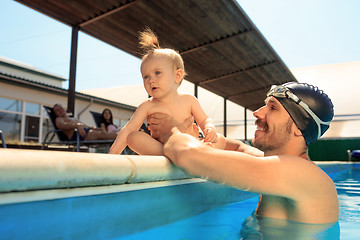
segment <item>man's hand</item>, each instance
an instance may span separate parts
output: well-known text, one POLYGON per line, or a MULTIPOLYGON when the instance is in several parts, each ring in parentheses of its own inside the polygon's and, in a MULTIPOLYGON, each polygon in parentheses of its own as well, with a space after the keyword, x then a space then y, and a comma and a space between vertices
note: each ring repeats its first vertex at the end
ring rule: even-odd
POLYGON ((79 126, 75 128, 77 129, 79 134, 81 137, 85 137, 86 136, 86 132, 82 126, 79 126))
POLYGON ((172 133, 172 131, 178 131, 189 134, 195 137, 198 137, 198 129, 196 125, 192 122, 194 121, 192 117, 187 118, 183 123, 178 123, 172 116, 162 113, 155 113, 148 116, 147 121, 149 125, 148 129, 151 131, 151 136, 156 139, 163 143, 165 143, 172 133))

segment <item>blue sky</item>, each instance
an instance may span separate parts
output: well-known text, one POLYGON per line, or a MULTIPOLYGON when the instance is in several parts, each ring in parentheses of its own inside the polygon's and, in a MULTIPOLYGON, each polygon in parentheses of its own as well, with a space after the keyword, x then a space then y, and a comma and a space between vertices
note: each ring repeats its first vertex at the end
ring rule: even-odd
MULTIPOLYGON (((360 60, 360 1, 355 0, 238 0, 238 2, 289 68, 293 68, 317 65, 347 62, 360 60)), ((69 69, 71 28, 16 2, 7 0, 0 0, 0 8, 2 13, 0 17, 0 56, 10 58, 28 64, 68 79, 69 69)), ((80 90, 125 85, 142 84, 141 77, 139 72, 140 60, 80 32, 79 38, 77 80, 76 90, 80 90)), ((67 82, 62 86, 67 89, 67 82)))

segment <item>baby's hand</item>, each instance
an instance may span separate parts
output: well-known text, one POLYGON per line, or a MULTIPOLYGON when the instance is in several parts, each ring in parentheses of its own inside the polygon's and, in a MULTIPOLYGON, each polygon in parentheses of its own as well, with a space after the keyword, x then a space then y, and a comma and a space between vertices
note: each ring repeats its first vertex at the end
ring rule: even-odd
POLYGON ((216 129, 210 128, 205 128, 203 132, 204 132, 205 138, 204 137, 204 142, 210 142, 214 143, 217 142, 218 138, 217 134, 215 130, 216 129))

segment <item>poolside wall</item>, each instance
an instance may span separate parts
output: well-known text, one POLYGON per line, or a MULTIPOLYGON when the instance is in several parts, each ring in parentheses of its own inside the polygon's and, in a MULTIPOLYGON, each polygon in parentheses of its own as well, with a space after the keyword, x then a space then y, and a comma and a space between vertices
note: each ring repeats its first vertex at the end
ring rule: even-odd
POLYGON ((247 199, 257 195, 245 192, 219 184, 196 178, 191 177, 175 166, 165 157, 153 156, 131 156, 103 154, 9 149, 0 149, 0 239, 112 239, 166 224, 196 215, 213 208, 247 199))
MULTIPOLYGON (((348 155, 347 150, 360 150, 360 138, 334 138, 328 139, 320 139, 309 146, 309 154, 310 158, 314 161, 348 161, 348 155)), ((354 160, 356 159, 351 159, 354 160)))

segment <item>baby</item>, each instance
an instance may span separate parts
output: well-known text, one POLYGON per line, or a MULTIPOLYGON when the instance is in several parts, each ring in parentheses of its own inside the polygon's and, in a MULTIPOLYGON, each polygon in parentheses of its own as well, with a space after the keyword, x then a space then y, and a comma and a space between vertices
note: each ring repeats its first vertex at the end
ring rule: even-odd
POLYGON ((146 52, 142 59, 141 72, 144 86, 150 98, 140 104, 128 123, 122 128, 110 149, 110 153, 115 154, 120 154, 127 145, 134 151, 141 155, 163 155, 163 147, 161 143, 147 134, 138 130, 149 115, 158 112, 164 113, 172 116, 176 121, 181 122, 192 116, 200 127, 204 134, 204 142, 211 143, 214 147, 223 149, 225 145, 225 138, 221 135, 216 133, 214 122, 204 111, 195 97, 191 95, 179 93, 178 89, 186 74, 183 60, 179 53, 170 48, 160 48, 157 37, 150 29, 147 29, 140 33, 140 45, 146 52))

